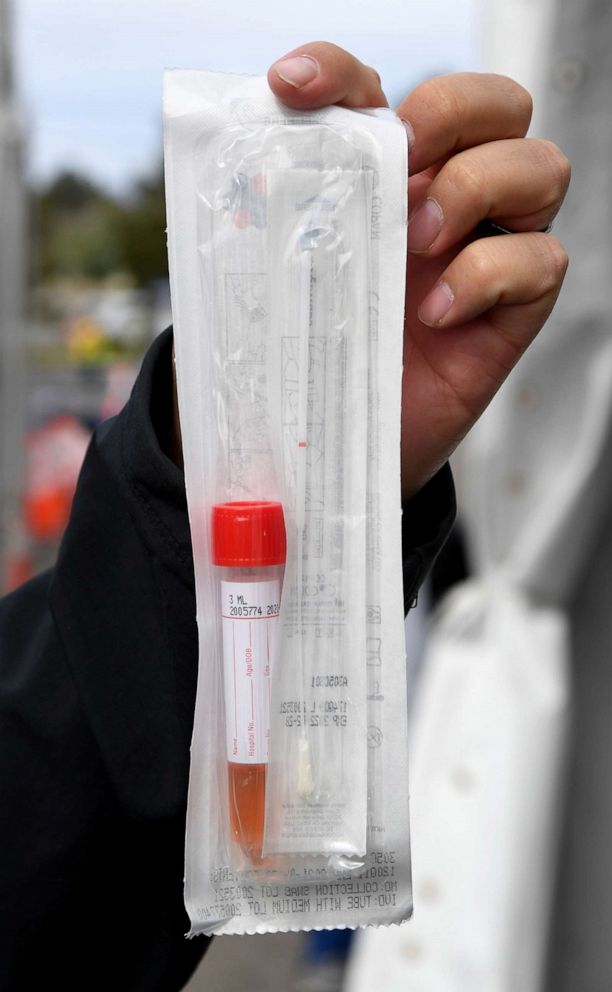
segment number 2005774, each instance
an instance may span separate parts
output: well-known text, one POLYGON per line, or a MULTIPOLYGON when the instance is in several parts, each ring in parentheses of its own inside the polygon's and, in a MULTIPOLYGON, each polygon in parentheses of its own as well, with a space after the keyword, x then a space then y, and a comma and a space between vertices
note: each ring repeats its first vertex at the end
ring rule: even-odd
POLYGON ((279 604, 270 604, 266 606, 229 605, 229 617, 273 617, 279 614, 279 604))

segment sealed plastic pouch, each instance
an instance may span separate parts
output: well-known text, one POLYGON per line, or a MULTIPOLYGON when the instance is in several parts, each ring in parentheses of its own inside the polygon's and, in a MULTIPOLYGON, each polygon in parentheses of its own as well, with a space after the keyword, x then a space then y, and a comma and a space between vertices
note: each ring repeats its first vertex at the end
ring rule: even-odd
POLYGON ((406 693, 401 576, 399 441, 406 222, 406 140, 403 126, 389 109, 355 111, 337 107, 300 113, 281 106, 261 78, 174 70, 165 79, 165 155, 169 254, 181 427, 194 561, 200 651, 187 812, 185 898, 194 933, 236 933, 401 921, 411 912, 406 731, 406 693))

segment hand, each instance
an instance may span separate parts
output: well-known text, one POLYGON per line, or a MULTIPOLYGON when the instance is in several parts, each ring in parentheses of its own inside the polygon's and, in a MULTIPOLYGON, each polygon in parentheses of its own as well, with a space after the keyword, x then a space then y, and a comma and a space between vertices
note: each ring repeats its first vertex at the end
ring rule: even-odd
MULTIPOLYGON (((395 112, 406 122, 410 142, 408 192, 410 208, 402 402, 402 497, 407 500, 431 478, 475 422, 548 317, 558 296, 568 264, 566 250, 552 234, 537 232, 548 225, 564 200, 570 178, 570 162, 551 141, 525 138, 533 106, 528 92, 509 78, 493 74, 459 73, 428 79, 407 95, 395 112), (485 217, 517 233, 480 238, 475 233, 476 225, 485 217)), ((336 103, 349 107, 388 106, 377 72, 341 49, 326 42, 314 42, 297 48, 271 67, 267 79, 272 90, 285 104, 300 110, 336 103)))

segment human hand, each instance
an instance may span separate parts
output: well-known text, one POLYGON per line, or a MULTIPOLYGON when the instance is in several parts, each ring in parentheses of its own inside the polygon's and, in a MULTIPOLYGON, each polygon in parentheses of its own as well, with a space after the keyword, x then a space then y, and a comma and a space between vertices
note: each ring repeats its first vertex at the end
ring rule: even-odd
MULTIPOLYGON (((564 198, 570 179, 570 163, 552 141, 525 138, 533 106, 528 92, 508 77, 493 74, 459 73, 427 79, 406 96, 395 112, 406 122, 410 145, 408 188, 409 207, 408 256, 402 400, 402 498, 413 496, 443 464, 475 422, 550 315, 569 263, 564 247, 553 234, 540 232, 553 220, 564 198), (518 233, 480 238, 475 228, 485 218, 518 233)), ((388 106, 377 72, 345 51, 327 42, 313 42, 295 49, 271 67, 267 78, 272 91, 286 104, 297 109, 310 109, 335 103, 350 107, 388 106)))

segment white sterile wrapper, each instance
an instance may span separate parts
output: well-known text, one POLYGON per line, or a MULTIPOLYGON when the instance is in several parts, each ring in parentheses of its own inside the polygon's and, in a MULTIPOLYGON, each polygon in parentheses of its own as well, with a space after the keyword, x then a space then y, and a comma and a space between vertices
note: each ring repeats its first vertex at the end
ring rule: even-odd
POLYGON ((199 640, 199 669, 191 754, 185 854, 185 902, 193 934, 237 934, 402 922, 412 910, 408 810, 407 698, 401 559, 400 420, 407 219, 407 145, 404 127, 391 110, 330 107, 299 113, 277 101, 264 78, 178 70, 165 73, 164 128, 168 244, 182 442, 194 559, 199 640))

